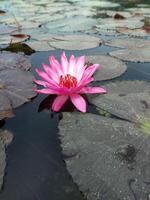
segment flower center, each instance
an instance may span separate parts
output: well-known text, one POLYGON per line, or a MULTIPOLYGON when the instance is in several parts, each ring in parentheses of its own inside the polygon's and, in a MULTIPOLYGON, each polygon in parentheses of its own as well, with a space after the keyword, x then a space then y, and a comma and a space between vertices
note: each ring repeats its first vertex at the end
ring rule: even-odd
POLYGON ((62 76, 61 74, 59 84, 61 87, 65 87, 70 88, 78 86, 77 85, 77 81, 76 77, 70 75, 70 74, 66 74, 68 75, 62 76))

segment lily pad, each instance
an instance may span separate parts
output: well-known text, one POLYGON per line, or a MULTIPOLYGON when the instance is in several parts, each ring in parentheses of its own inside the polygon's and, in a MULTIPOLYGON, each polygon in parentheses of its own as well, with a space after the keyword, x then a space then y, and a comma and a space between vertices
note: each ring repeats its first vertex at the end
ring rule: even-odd
POLYGON ((29 59, 30 58, 22 54, 19 54, 7 52, 3 52, 1 53, 0 54, 0 70, 5 69, 16 69, 16 68, 25 70, 29 70, 31 67, 31 63, 29 59))
POLYGON ((128 38, 124 39, 115 39, 104 42, 106 43, 104 44, 112 47, 125 48, 131 49, 129 48, 133 49, 138 48, 143 48, 141 47, 145 48, 150 46, 150 42, 149 40, 141 39, 131 38, 128 38))
POLYGON ((26 44, 36 51, 46 51, 55 50, 55 48, 51 47, 49 43, 45 41, 34 41, 30 42, 26 43, 26 44))
MULTIPOLYGON (((127 49, 121 50, 110 52, 110 55, 125 61, 138 62, 150 62, 150 46, 148 47, 146 47, 147 45, 145 47, 137 48, 127 49)), ((148 41, 147 43, 149 43, 148 41)))
POLYGON ((62 148, 67 168, 72 176, 74 181, 88 200, 113 200, 128 199, 133 200, 135 194, 138 199, 146 200, 150 190, 149 182, 150 182, 149 158, 150 154, 150 138, 142 134, 138 128, 131 123, 119 120, 99 116, 91 114, 69 113, 64 113, 63 119, 60 123, 59 128, 60 139, 62 143, 62 148))
POLYGON ((86 62, 93 63, 95 63, 100 64, 100 68, 98 69, 94 75, 94 80, 99 81, 111 79, 115 78, 123 74, 127 69, 127 68, 126 64, 119 60, 120 59, 113 58, 109 56, 101 55, 94 55, 90 56, 86 56, 86 62))
POLYGON ((108 7, 110 8, 113 7, 111 8, 116 7, 120 6, 118 5, 120 4, 111 2, 106 1, 102 1, 94 0, 92 1, 88 0, 86 1, 79 1, 79 5, 87 7, 91 7, 89 8, 93 7, 108 8, 108 7))
MULTIPOLYGON (((10 100, 1 92, 0 93, 0 120, 5 119, 3 118, 13 117, 14 115, 12 109, 10 100)), ((2 87, 1 83, 0 82, 0 87, 2 87)))
POLYGON ((119 12, 109 10, 109 11, 106 12, 106 15, 110 17, 113 17, 115 19, 123 19, 128 18, 132 16, 131 13, 126 11, 127 12, 123 11, 119 11, 119 12))
MULTIPOLYGON (((10 102, 12 108, 15 108, 27 102, 37 94, 34 92, 33 91, 33 77, 30 72, 14 69, 6 69, 1 71, 0 72, 0 80, 1 86, 0 90, 1 94, 5 96, 10 102)), ((3 105, 3 104, 5 105, 4 99, 2 97, 1 101, 2 100, 1 104, 3 105)), ((2 111, 3 113, 3 110, 2 111)))
POLYGON ((0 191, 2 188, 4 175, 5 173, 6 162, 6 158, 5 147, 9 145, 12 141, 13 137, 12 133, 6 130, 0 130, 0 191))
POLYGON ((104 88, 106 88, 108 93, 104 95, 100 95, 96 97, 92 98, 90 98, 90 102, 103 109, 110 112, 111 113, 120 118, 136 122, 141 120, 142 119, 146 118, 150 118, 150 106, 149 108, 150 100, 150 82, 142 81, 120 81, 122 82, 117 81, 117 82, 105 84, 104 88))
POLYGON ((122 20, 123 19, 119 20, 118 20, 111 18, 103 18, 105 19, 100 19, 98 23, 98 25, 96 25, 97 29, 115 30, 116 28, 121 27, 125 27, 133 29, 135 28, 139 28, 143 27, 144 23, 141 21, 137 19, 129 18, 122 20))
POLYGON ((102 42, 100 38, 92 36, 84 35, 67 35, 65 36, 61 36, 55 37, 55 40, 57 39, 57 41, 54 41, 49 42, 50 46, 55 48, 58 49, 75 50, 80 50, 93 48, 99 46, 102 42))
POLYGON ((16 30, 16 28, 15 27, 2 24, 0 24, 0 35, 3 34, 7 34, 12 32, 16 30))
POLYGON ((118 28, 115 30, 119 33, 128 35, 132 36, 141 37, 145 37, 150 36, 150 32, 143 28, 141 29, 133 29, 125 28, 121 27, 123 28, 118 28))

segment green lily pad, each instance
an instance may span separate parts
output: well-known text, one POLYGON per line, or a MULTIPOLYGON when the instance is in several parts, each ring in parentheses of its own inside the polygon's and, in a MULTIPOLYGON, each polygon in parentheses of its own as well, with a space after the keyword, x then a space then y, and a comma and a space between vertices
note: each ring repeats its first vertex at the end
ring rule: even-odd
POLYGON ((98 200, 100 199, 105 200, 109 199, 113 200, 128 199, 133 199, 133 192, 137 198, 145 200, 149 191, 150 172, 149 167, 150 145, 149 147, 150 138, 141 133, 140 130, 131 123, 119 120, 99 116, 91 114, 69 113, 64 113, 63 119, 60 123, 59 128, 60 139, 62 143, 62 151, 65 156, 65 160, 68 170, 72 176, 74 181, 86 198, 88 200, 98 200))
POLYGON ((89 8, 94 7, 109 8, 107 7, 112 8, 110 7, 114 8, 112 7, 117 7, 120 5, 117 3, 105 1, 92 0, 94 1, 87 0, 89 1, 78 1, 79 5, 87 7, 91 7, 89 8))
POLYGON ((94 36, 82 35, 68 35, 64 36, 59 36, 54 38, 55 40, 56 41, 51 41, 49 42, 50 46, 56 49, 60 49, 73 50, 80 50, 93 48, 99 46, 102 42, 100 38, 94 36))
MULTIPOLYGON (((0 91, 0 120, 10 117, 13 117, 14 115, 12 109, 10 100, 2 93, 0 91)), ((0 86, 1 87, 2 87, 1 83, 0 86)))
POLYGON ((127 38, 129 39, 116 39, 110 40, 105 42, 105 45, 109 45, 107 46, 122 48, 133 49, 133 52, 135 48, 146 48, 147 46, 147 49, 150 45, 150 41, 149 40, 141 39, 131 38, 127 38))
POLYGON ((97 26, 96 24, 97 29, 115 30, 116 28, 121 27, 125 27, 133 29, 137 28, 141 28, 144 24, 143 22, 138 19, 129 18, 122 20, 118 20, 111 18, 103 18, 105 19, 101 19, 99 20, 97 26))
POLYGON ((125 61, 136 62, 142 62, 142 63, 146 62, 150 62, 150 46, 148 47, 144 46, 146 47, 137 48, 127 49, 115 51, 111 52, 110 55, 114 57, 118 58, 125 61))
POLYGON ((12 26, 9 26, 4 24, 0 24, 0 35, 3 34, 7 34, 12 32, 16 30, 16 28, 12 26))
POLYGON ((103 87, 105 87, 108 93, 104 95, 99 95, 93 98, 89 97, 90 102, 91 102, 97 106, 115 115, 120 118, 135 122, 139 121, 144 118, 150 118, 150 110, 148 106, 150 102, 150 94, 149 96, 150 88, 150 82, 142 81, 120 81, 122 82, 117 81, 119 82, 109 83, 104 85, 103 87))
POLYGON ((117 30, 117 33, 125 34, 131 36, 141 37, 145 37, 150 36, 150 32, 145 29, 141 28, 143 29, 132 29, 121 27, 123 28, 117 28, 116 32, 117 30))
POLYGON ((143 121, 142 119, 138 125, 139 127, 142 131, 143 132, 147 134, 150 134, 150 119, 143 119, 143 121))
POLYGON ((13 116, 13 112, 12 109, 22 105, 23 104, 30 101, 30 99, 37 95, 36 94, 33 90, 33 77, 30 72, 14 69, 6 69, 0 71, 0 106, 1 104, 0 113, 0 119, 2 119, 13 116))
POLYGON ((87 62, 95 64, 94 63, 100 64, 100 68, 98 69, 94 75, 94 80, 99 81, 111 79, 115 78, 123 74, 127 69, 127 65, 118 59, 113 58, 109 56, 101 55, 92 55, 90 56, 86 56, 86 62, 87 62))
POLYGON ((26 43, 28 46, 36 51, 46 51, 55 50, 55 48, 51 47, 49 43, 45 41, 31 41, 33 42, 28 42, 26 43))
POLYGON ((0 55, 0 70, 7 69, 14 69, 19 68, 17 69, 29 70, 31 67, 31 63, 29 57, 26 56, 22 54, 19 54, 7 52, 1 52, 0 55))

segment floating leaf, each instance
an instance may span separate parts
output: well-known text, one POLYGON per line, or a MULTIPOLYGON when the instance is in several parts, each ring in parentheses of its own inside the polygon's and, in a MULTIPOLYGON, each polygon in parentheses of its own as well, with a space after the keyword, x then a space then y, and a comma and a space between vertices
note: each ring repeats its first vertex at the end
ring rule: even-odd
POLYGON ((130 18, 122 20, 116 20, 112 18, 107 18, 103 19, 100 19, 98 23, 98 25, 96 25, 98 31, 98 29, 114 30, 119 27, 125 27, 133 29, 135 28, 139 28, 143 27, 144 23, 139 20, 140 19, 135 19, 131 18, 130 20, 130 18))
POLYGON ((106 88, 108 93, 104 95, 100 95, 93 98, 90 98, 90 102, 94 103, 97 106, 123 119, 125 119, 131 121, 138 121, 144 118, 150 118, 150 109, 148 106, 150 103, 150 93, 149 95, 150 89, 150 83, 145 81, 120 81, 122 82, 117 81, 119 82, 110 83, 106 84, 105 87, 106 88))
POLYGON ((150 46, 150 42, 149 40, 141 39, 131 38, 128 38, 124 39, 115 39, 104 42, 106 43, 104 44, 112 47, 125 48, 129 48, 133 49, 138 48, 144 47, 142 48, 148 47, 150 46))
MULTIPOLYGON (((1 94, 8 98, 7 102, 8 101, 9 101, 13 109, 27 102, 36 95, 34 91, 33 93, 33 77, 30 72, 14 69, 6 69, 1 71, 0 72, 0 76, 1 86, 0 90, 1 94)), ((5 105, 4 99, 0 99, 2 100, 1 104, 3 105, 3 104, 5 105)), ((3 113, 3 110, 2 111, 3 113)))
POLYGON ((87 0, 89 1, 78 1, 78 4, 82 6, 92 8, 93 7, 108 8, 108 7, 110 8, 113 7, 111 8, 116 7, 117 7, 120 5, 117 3, 105 1, 92 0, 94 1, 87 0))
POLYGON ((85 31, 91 29, 95 24, 96 26, 96 19, 89 18, 82 16, 75 16, 73 17, 65 18, 60 20, 56 22, 56 21, 48 23, 46 26, 48 29, 59 28, 58 31, 59 32, 78 32, 85 31))
POLYGON ((2 24, 0 24, 0 35, 3 34, 7 34, 12 32, 16 30, 16 28, 15 27, 2 24))
MULTIPOLYGON (((0 88, 0 116, 0 120, 10 117, 13 117, 14 115, 12 109, 10 100, 1 92, 1 90, 0 88)), ((0 87, 1 89, 2 88, 2 83, 0 83, 0 87)))
POLYGON ((46 51, 55 50, 55 48, 51 47, 49 43, 45 41, 34 41, 30 42, 26 43, 26 44, 36 51, 46 51))
POLYGON ((126 64, 125 64, 121 61, 117 59, 113 58, 109 56, 101 55, 92 55, 90 56, 86 56, 86 62, 92 63, 96 63, 100 64, 100 67, 96 72, 94 76, 94 80, 98 81, 112 79, 117 77, 121 75, 125 72, 127 68, 126 64))
POLYGON ((149 30, 148 32, 146 29, 142 28, 143 29, 133 29, 125 28, 121 27, 123 28, 117 28, 116 30, 118 33, 130 35, 130 36, 143 37, 150 36, 149 30))
POLYGON ((3 52, 1 53, 0 54, 0 70, 5 69, 12 69, 19 68, 25 70, 29 70, 31 67, 31 63, 29 59, 30 58, 22 54, 11 53, 7 52, 3 52))
POLYGON ((58 41, 53 41, 49 42, 50 46, 58 49, 75 50, 80 50, 92 48, 99 46, 102 42, 100 38, 92 36, 84 35, 68 35, 64 36, 60 36, 53 38, 58 41))
MULTIPOLYGON (((125 61, 138 62, 150 62, 150 46, 148 47, 144 46, 146 47, 137 48, 127 49, 115 51, 111 52, 110 55, 125 61)), ((149 43, 148 40, 147 43, 149 43)))
MULTIPOLYGON (((106 12, 107 16, 112 17, 115 19, 116 19, 117 15, 119 18, 120 16, 122 20, 123 19, 128 18, 132 16, 130 12, 124 11, 119 11, 117 12, 115 11, 110 10, 106 12)), ((118 19, 118 18, 117 17, 117 19, 118 19)))
POLYGON ((141 133, 139 129, 129 122, 103 117, 91 114, 69 113, 64 113, 63 119, 60 123, 59 127, 60 133, 60 139, 62 143, 62 148, 67 168, 72 176, 74 181, 85 196, 87 200, 109 199, 113 200, 128 199, 133 199, 133 192, 137 198, 145 200, 149 191, 150 172, 149 168, 150 162, 149 163, 150 149, 150 137, 147 137, 141 133))
POLYGON ((0 191, 2 188, 4 175, 5 173, 6 162, 6 158, 5 147, 9 145, 12 141, 13 137, 12 133, 6 130, 2 130, 1 128, 0 133, 0 191))

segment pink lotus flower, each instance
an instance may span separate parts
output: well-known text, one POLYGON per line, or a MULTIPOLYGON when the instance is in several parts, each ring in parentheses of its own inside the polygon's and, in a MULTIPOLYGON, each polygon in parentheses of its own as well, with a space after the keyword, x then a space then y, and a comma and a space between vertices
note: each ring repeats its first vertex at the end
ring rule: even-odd
POLYGON ((99 66, 99 64, 94 64, 88 67, 85 64, 85 56, 83 56, 76 58, 72 54, 68 62, 66 55, 65 55, 64 51, 61 55, 61 60, 60 64, 52 54, 49 58, 50 66, 46 65, 47 64, 42 64, 45 72, 38 70, 40 69, 36 69, 37 74, 44 80, 34 80, 35 83, 44 87, 43 89, 36 89, 34 90, 38 93, 49 94, 56 94, 57 96, 54 101, 52 105, 52 110, 55 111, 59 111, 66 101, 70 98, 75 107, 82 112, 86 112, 86 103, 85 99, 79 94, 92 93, 90 94, 97 93, 106 93, 106 90, 100 87, 87 87, 87 83, 88 84, 95 79, 92 76, 96 70, 99 66))

